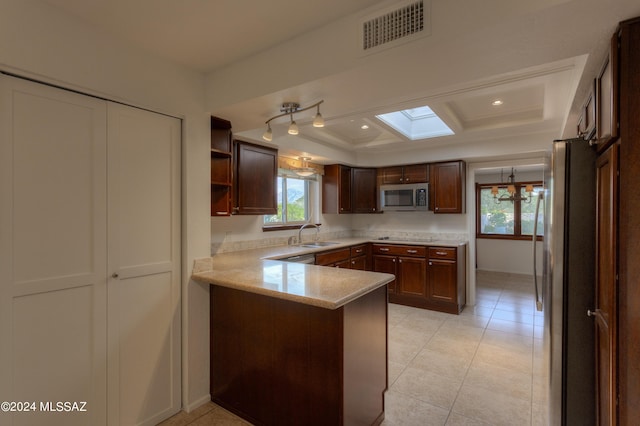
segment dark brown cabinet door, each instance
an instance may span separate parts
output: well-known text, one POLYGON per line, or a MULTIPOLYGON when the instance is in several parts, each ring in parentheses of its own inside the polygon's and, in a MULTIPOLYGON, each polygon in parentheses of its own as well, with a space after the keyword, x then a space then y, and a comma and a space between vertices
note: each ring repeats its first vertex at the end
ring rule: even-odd
POLYGON ((351 269, 360 270, 369 270, 367 259, 367 255, 363 255, 351 259, 351 263, 350 267, 351 269))
POLYGON ((398 278, 397 293, 404 296, 416 297, 424 299, 426 298, 426 259, 422 258, 404 257, 398 257, 398 278))
POLYGON ((596 80, 596 128, 597 148, 598 152, 602 152, 613 142, 618 138, 619 123, 618 100, 618 37, 616 33, 612 38, 609 53, 598 77, 596 80))
POLYGON ((340 183, 339 188, 339 194, 338 198, 339 202, 339 213, 351 213, 353 209, 352 206, 352 199, 351 195, 352 187, 352 168, 345 166, 340 166, 339 169, 340 173, 339 178, 340 183))
POLYGON ((324 169, 325 173, 322 180, 322 212, 325 214, 335 214, 352 213, 351 195, 352 171, 351 167, 336 164, 326 165, 324 169))
POLYGON ((428 263, 428 298, 433 301, 453 304, 457 304, 457 298, 456 285, 457 281, 456 272, 456 261, 436 260, 430 259, 428 263))
POLYGON ((270 148, 241 141, 235 141, 235 153, 236 171, 235 206, 234 213, 252 215, 277 214, 277 204, 276 193, 278 158, 277 150, 270 148))
POLYGON ((410 165, 404 166, 403 183, 424 183, 429 181, 428 172, 428 164, 417 164, 415 165, 410 165))
MULTIPOLYGON (((378 272, 387 273, 391 274, 396 275, 396 256, 376 255, 372 255, 373 263, 373 271, 378 272)), ((396 293, 396 279, 387 284, 389 293, 396 293)))
POLYGON ((379 169, 380 180, 381 184, 399 184, 403 183, 403 166, 395 166, 393 167, 387 167, 379 169))
POLYGON ((464 213, 465 209, 465 196, 464 192, 465 170, 465 163, 462 161, 453 161, 455 162, 435 163, 430 165, 430 189, 429 206, 436 214, 451 213, 464 213))
POLYGON ((352 213, 372 213, 377 211, 377 190, 376 185, 377 173, 376 169, 366 168, 352 168, 352 195, 352 213))
POLYGON ((617 255, 616 250, 617 239, 616 230, 617 225, 616 221, 618 176, 618 144, 614 144, 604 153, 599 157, 596 163, 597 176, 596 245, 596 301, 594 315, 596 331, 596 388, 598 424, 616 424, 617 354, 616 336, 617 332, 617 316, 616 259, 617 255))

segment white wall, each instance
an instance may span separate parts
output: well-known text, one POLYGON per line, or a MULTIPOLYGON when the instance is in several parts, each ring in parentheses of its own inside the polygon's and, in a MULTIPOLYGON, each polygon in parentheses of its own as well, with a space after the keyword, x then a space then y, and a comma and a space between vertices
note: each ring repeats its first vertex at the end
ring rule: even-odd
MULTIPOLYGON (((532 241, 516 241, 508 240, 476 239, 477 269, 481 270, 533 275, 533 248, 532 241)), ((542 274, 542 242, 537 243, 537 267, 538 275, 542 274)))
MULTIPOLYGON (((442 238, 449 235, 467 234, 467 223, 466 214, 454 214, 438 215, 428 211, 423 211, 419 212, 385 212, 381 214, 360 214, 352 215, 352 226, 354 230, 360 231, 381 233, 385 231, 408 232, 413 232, 433 234, 443 234, 442 238)), ((452 237, 448 239, 456 239, 452 237)))
POLYGON ((209 134, 209 117, 204 105, 204 77, 198 74, 133 48, 110 34, 102 33, 94 28, 64 14, 59 9, 34 0, 1 0, 0 5, 0 70, 87 93, 173 115, 183 118, 183 289, 183 406, 192 407, 208 400, 209 389, 208 322, 208 286, 189 282, 193 259, 209 255, 209 134))

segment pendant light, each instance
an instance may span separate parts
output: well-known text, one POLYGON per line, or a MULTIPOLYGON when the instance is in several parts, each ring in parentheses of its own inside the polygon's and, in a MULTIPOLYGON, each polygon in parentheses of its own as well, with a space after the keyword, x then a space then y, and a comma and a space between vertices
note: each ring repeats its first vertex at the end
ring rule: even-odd
MULTIPOLYGON (((531 203, 533 196, 533 192, 534 188, 532 184, 526 184, 525 191, 529 193, 528 197, 516 192, 515 171, 513 167, 512 168, 511 173, 508 178, 507 193, 509 195, 505 194, 498 196, 499 191, 498 186, 494 185, 491 189, 491 193, 493 196, 495 204, 498 204, 504 201, 510 201, 512 204, 516 201, 531 203)), ((501 169, 501 183, 503 180, 503 173, 501 169)))

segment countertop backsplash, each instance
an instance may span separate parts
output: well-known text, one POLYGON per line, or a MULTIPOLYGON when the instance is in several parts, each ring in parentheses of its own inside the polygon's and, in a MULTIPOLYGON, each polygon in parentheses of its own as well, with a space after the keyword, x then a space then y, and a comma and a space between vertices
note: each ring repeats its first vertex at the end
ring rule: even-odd
MULTIPOLYGON (((465 233, 445 233, 423 232, 399 231, 387 231, 378 229, 374 231, 370 230, 345 230, 329 232, 320 232, 317 238, 321 241, 328 241, 346 238, 362 238, 374 240, 417 241, 423 242, 440 241, 467 241, 470 237, 465 233)), ((288 245, 288 241, 291 236, 297 236, 297 230, 291 230, 286 236, 282 236, 248 240, 235 240, 226 239, 221 242, 211 242, 211 251, 212 255, 260 248, 288 245)), ((312 241, 315 237, 313 230, 305 230, 303 237, 303 241, 312 241)))

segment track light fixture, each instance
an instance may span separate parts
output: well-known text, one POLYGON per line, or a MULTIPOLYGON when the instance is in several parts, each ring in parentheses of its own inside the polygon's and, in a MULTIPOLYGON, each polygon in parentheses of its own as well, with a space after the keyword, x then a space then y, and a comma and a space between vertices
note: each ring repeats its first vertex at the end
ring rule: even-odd
POLYGON ((320 104, 325 101, 322 100, 305 108, 301 108, 299 103, 293 102, 287 102, 283 103, 280 109, 282 113, 268 119, 264 124, 267 124, 267 129, 263 135, 263 139, 267 141, 272 141, 273 135, 270 125, 270 122, 274 119, 289 115, 290 117, 290 124, 288 128, 288 134, 295 135, 299 134, 299 129, 297 124, 294 119, 294 113, 302 112, 310 109, 316 107, 317 111, 313 121, 313 127, 324 127, 324 119, 320 112, 320 104))

